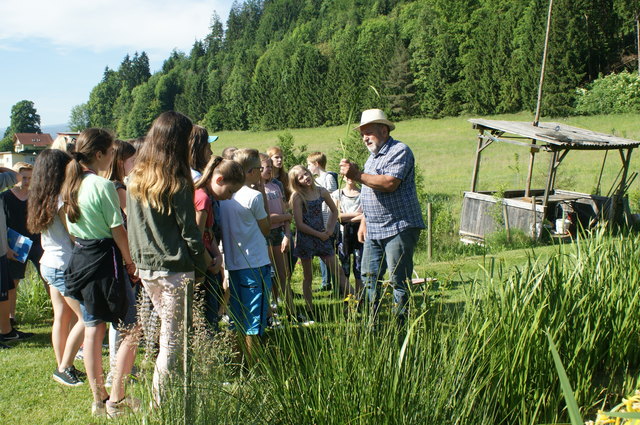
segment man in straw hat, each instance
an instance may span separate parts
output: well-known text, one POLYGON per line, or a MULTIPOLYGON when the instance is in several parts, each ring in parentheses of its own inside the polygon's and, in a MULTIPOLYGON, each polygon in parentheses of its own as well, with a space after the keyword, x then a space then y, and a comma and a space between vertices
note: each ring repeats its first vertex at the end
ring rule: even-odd
POLYGON ((342 159, 340 165, 340 173, 362 184, 361 199, 364 216, 358 232, 358 239, 364 243, 364 247, 361 274, 373 315, 377 313, 380 296, 380 283, 388 269, 394 293, 394 311, 400 325, 404 324, 407 312, 408 284, 413 272, 413 253, 418 240, 420 231, 424 226, 416 191, 414 157, 409 147, 391 137, 390 132, 396 127, 380 109, 370 109, 362 113, 360 125, 354 129, 359 131, 370 155, 364 166, 364 171, 359 170, 358 166, 346 159, 342 159))

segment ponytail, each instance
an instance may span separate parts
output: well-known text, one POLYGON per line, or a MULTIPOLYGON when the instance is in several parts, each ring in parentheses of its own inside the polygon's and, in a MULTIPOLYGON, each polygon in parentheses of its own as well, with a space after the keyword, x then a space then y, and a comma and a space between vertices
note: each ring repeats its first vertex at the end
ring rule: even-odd
POLYGON ((245 175, 243 167, 239 163, 232 160, 225 159, 219 156, 216 156, 211 158, 205 168, 201 177, 196 181, 195 188, 198 189, 203 188, 209 184, 215 173, 221 175, 225 183, 238 184, 244 184, 245 179, 245 175))
POLYGON ((72 223, 76 223, 80 218, 80 207, 78 201, 78 195, 84 172, 83 165, 86 167, 95 157, 98 152, 105 153, 112 146, 114 139, 112 134, 106 130, 95 128, 90 128, 81 132, 77 140, 76 149, 72 154, 72 160, 67 164, 65 172, 65 180, 61 190, 61 196, 64 204, 63 209, 68 219, 72 223))

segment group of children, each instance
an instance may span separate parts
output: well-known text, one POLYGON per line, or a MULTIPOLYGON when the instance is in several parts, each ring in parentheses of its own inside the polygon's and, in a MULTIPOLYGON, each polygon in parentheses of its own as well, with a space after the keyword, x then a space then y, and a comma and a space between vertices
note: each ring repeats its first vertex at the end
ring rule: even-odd
POLYGON ((183 322, 187 282, 194 281, 211 331, 215 332, 227 303, 232 328, 240 335, 238 351, 251 363, 255 344, 275 316, 276 303, 268 302, 273 291, 274 301, 282 301, 290 320, 313 324, 312 259, 319 256, 346 297, 360 291, 359 265, 362 247, 357 240, 357 226, 362 217, 357 186, 348 179, 344 188, 330 192, 324 185, 326 158, 321 152, 309 155, 308 168, 297 164, 287 173, 280 148, 272 147, 264 155, 253 149, 226 148, 222 156, 212 156, 209 133, 180 113, 171 111, 160 114, 143 140, 121 142, 103 129, 86 129, 79 136, 72 152, 50 148, 39 154, 32 171, 28 166, 18 169, 18 174, 0 168, 0 184, 7 188, 21 178, 22 183, 1 195, 0 223, 0 342, 29 337, 6 322, 15 314, 15 285, 24 275, 24 263, 14 261, 6 244, 5 223, 33 240, 30 257, 49 286, 54 312, 52 338, 57 364, 53 378, 66 385, 81 385, 85 375, 72 365, 81 344, 87 377, 93 394, 92 414, 114 416, 139 408, 140 400, 125 395, 124 378, 132 372, 140 332, 151 327, 150 313, 136 312, 137 300, 146 297, 160 321, 159 345, 153 378, 153 403, 162 404, 168 383, 180 368, 177 361, 183 339, 183 322), (290 282, 291 270, 298 258, 302 265, 305 312, 296 312, 290 282), (102 365, 102 348, 107 322, 111 323, 111 370, 106 383, 102 365), (347 283, 352 256, 356 290, 347 283), (19 210, 12 196, 24 203, 26 209, 19 210), (27 224, 19 228, 15 220, 27 224), (342 266, 338 266, 336 246, 342 266))

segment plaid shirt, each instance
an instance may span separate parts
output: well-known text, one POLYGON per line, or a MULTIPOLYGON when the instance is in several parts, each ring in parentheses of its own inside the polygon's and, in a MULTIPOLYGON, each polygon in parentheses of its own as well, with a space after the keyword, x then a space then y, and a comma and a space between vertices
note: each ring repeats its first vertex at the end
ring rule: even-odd
POLYGON ((377 154, 371 154, 364 167, 364 173, 374 175, 386 175, 400 179, 401 183, 394 192, 385 192, 374 190, 363 184, 361 191, 361 200, 367 228, 367 237, 376 240, 392 237, 409 228, 425 228, 417 196, 415 184, 415 170, 413 153, 408 146, 390 137, 377 154))

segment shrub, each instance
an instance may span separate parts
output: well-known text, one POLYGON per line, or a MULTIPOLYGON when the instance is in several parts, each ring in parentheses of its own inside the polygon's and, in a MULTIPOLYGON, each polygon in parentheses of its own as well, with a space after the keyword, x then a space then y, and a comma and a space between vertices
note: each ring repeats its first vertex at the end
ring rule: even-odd
POLYGON ((577 89, 577 96, 576 113, 585 115, 600 114, 623 113, 635 113, 640 112, 640 76, 626 71, 616 74, 611 74, 597 79, 586 88, 577 89))

